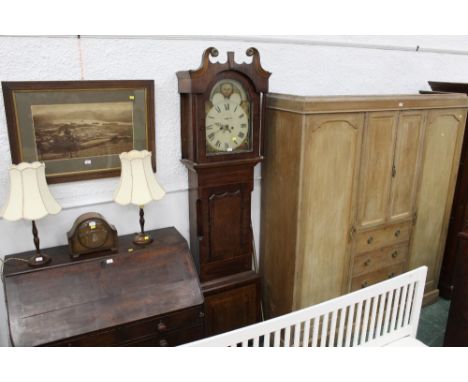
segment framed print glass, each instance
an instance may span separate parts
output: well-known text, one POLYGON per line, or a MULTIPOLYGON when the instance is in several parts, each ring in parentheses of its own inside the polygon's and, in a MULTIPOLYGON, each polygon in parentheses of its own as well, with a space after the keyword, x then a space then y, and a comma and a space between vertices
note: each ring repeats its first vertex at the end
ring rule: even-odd
POLYGON ((46 163, 46 176, 49 183, 55 183, 118 176, 120 172, 119 154, 134 149, 141 150, 145 149, 152 152, 153 170, 156 169, 155 159, 154 102, 154 84, 152 80, 125 80, 121 81, 64 81, 42 82, 2 82, 12 159, 13 163, 40 161, 46 163))

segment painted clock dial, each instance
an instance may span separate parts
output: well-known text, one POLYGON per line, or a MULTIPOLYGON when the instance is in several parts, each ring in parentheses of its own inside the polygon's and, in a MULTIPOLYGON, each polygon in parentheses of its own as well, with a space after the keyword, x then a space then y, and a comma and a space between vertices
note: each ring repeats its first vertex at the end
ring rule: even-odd
POLYGON ((217 82, 212 89, 208 100, 205 105, 205 128, 207 155, 224 154, 235 152, 251 151, 251 131, 250 102, 246 92, 239 82, 231 79, 224 79, 217 82))

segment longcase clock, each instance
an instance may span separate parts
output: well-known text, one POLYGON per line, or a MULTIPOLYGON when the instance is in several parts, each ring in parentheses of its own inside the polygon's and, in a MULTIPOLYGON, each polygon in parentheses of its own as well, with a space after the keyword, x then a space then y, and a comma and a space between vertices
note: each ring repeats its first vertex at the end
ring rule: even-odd
POLYGON ((252 269, 253 244, 251 222, 251 193, 253 189, 253 167, 261 161, 261 139, 263 127, 264 106, 262 95, 268 91, 268 81, 270 74, 261 67, 259 53, 255 48, 249 48, 245 54, 252 57, 251 63, 235 63, 233 52, 228 52, 226 63, 211 62, 210 57, 217 57, 218 51, 214 48, 207 48, 203 54, 200 69, 178 72, 178 89, 181 96, 181 122, 182 160, 189 171, 189 205, 191 250, 196 262, 205 295, 208 334, 212 334, 255 322, 259 312, 259 277, 252 269))

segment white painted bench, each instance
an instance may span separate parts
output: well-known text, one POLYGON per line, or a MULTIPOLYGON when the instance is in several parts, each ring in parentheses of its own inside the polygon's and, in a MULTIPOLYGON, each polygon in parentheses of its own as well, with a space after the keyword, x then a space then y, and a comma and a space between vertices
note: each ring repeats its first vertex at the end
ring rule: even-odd
POLYGON ((396 277, 334 299, 269 320, 184 345, 182 346, 223 346, 264 347, 319 346, 323 347, 376 346, 426 346, 416 338, 427 270, 424 266, 396 277))

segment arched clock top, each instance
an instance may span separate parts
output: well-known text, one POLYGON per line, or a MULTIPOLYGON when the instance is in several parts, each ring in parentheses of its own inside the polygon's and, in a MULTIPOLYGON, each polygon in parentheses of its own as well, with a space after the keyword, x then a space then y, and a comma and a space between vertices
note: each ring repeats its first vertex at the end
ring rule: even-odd
POLYGON ((203 52, 201 65, 197 70, 180 71, 176 73, 179 81, 179 93, 188 93, 197 94, 204 93, 212 79, 216 77, 223 72, 228 71, 237 71, 250 79, 258 93, 264 93, 268 92, 268 80, 271 73, 263 69, 261 65, 259 51, 253 47, 246 49, 246 55, 253 58, 251 63, 236 63, 234 56, 234 52, 227 52, 227 61, 223 63, 217 62, 214 63, 210 61, 210 57, 216 57, 220 54, 217 49, 213 47, 209 47, 203 52))

